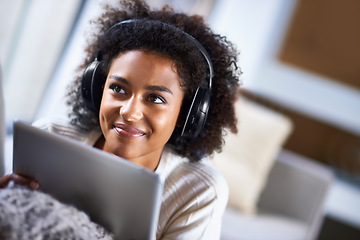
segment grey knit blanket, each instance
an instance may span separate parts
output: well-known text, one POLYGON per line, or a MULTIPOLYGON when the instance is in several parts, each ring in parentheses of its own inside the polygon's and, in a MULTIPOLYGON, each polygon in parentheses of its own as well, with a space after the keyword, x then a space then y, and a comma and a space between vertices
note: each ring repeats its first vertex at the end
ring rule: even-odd
POLYGON ((108 240, 113 239, 112 235, 108 233, 105 229, 91 221, 87 215, 73 207, 61 203, 50 196, 39 191, 34 191, 22 186, 11 186, 0 190, 0 240, 58 240, 62 239, 81 240, 86 240, 97 239, 108 240))

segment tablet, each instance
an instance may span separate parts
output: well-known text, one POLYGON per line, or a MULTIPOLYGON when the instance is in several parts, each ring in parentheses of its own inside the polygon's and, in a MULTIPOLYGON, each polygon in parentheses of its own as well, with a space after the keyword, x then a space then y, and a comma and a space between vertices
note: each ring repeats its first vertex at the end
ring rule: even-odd
POLYGON ((159 215, 164 182, 163 178, 154 172, 119 157, 65 137, 39 129, 22 121, 14 121, 13 172, 36 179, 40 184, 40 190, 51 195, 63 203, 72 205, 88 214, 91 220, 99 224, 114 234, 117 239, 155 239, 159 215))

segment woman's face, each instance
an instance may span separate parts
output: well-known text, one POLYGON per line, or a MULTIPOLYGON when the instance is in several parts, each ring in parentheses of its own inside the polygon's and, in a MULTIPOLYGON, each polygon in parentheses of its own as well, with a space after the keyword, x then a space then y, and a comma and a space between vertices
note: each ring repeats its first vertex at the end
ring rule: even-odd
POLYGON ((163 56, 157 55, 153 53, 137 50, 133 50, 120 54, 111 64, 104 88, 99 116, 101 128, 105 139, 102 149, 108 152, 124 158, 150 169, 155 169, 158 163, 165 144, 166 144, 172 134, 177 122, 184 94, 180 86, 180 80, 173 61, 163 56))

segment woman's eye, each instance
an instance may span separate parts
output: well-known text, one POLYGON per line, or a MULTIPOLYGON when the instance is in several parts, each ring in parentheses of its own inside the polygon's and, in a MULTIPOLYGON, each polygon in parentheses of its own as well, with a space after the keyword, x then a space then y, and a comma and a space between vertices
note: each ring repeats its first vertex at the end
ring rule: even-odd
POLYGON ((161 104, 166 103, 166 102, 164 98, 158 95, 150 95, 149 98, 150 101, 157 104, 161 104))
POLYGON ((115 84, 111 84, 113 85, 110 85, 110 88, 113 92, 123 94, 125 93, 125 90, 120 86, 115 84))

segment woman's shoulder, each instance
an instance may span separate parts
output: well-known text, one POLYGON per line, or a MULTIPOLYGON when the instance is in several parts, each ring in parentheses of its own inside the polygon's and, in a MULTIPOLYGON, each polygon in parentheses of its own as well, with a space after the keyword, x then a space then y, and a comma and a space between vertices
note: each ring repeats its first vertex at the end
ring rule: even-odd
POLYGON ((75 136, 79 134, 79 131, 81 134, 81 132, 76 126, 72 125, 70 120, 66 118, 62 118, 58 117, 56 118, 42 118, 34 122, 32 125, 38 128, 51 132, 67 136, 75 136))
POLYGON ((193 175, 192 184, 199 184, 200 181, 206 188, 211 189, 215 192, 216 198, 226 198, 227 200, 228 194, 228 187, 227 183, 225 179, 218 170, 214 168, 211 164, 211 159, 205 158, 197 162, 188 162, 185 164, 183 166, 185 172, 189 172, 189 174, 193 175))
POLYGON ((56 131, 62 128, 71 128, 71 124, 70 120, 64 117, 43 117, 45 118, 41 118, 33 122, 32 125, 38 128, 45 130, 52 131, 56 131))
POLYGON ((166 149, 163 153, 157 172, 165 177, 165 184, 163 194, 161 211, 158 229, 159 235, 167 236, 169 239, 173 237, 172 233, 178 233, 191 239, 218 239, 222 216, 225 209, 228 198, 228 186, 222 175, 210 164, 208 159, 204 159, 198 162, 192 162, 166 149))
POLYGON ((70 119, 62 117, 58 117, 56 118, 42 118, 34 122, 32 125, 38 128, 57 134, 62 135, 87 144, 93 144, 94 139, 99 137, 100 133, 97 129, 92 130, 94 131, 87 132, 72 124, 70 119))
POLYGON ((165 177, 165 179, 168 179, 172 182, 182 182, 186 185, 193 187, 203 187, 207 191, 213 192, 214 194, 219 195, 227 196, 228 192, 228 186, 225 179, 212 165, 210 159, 205 158, 197 162, 191 162, 186 158, 177 155, 167 148, 161 160, 165 162, 164 166, 161 167, 164 169, 160 170, 165 177))

